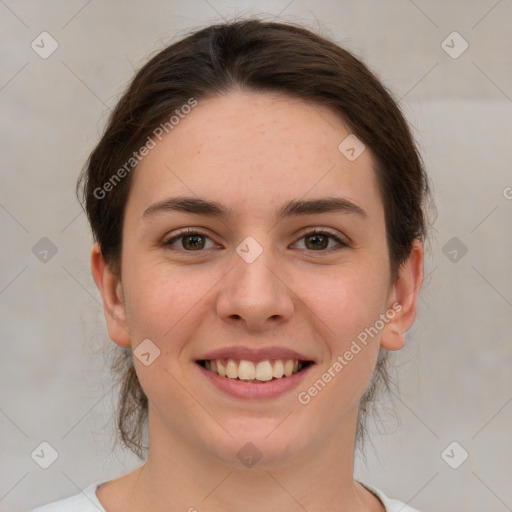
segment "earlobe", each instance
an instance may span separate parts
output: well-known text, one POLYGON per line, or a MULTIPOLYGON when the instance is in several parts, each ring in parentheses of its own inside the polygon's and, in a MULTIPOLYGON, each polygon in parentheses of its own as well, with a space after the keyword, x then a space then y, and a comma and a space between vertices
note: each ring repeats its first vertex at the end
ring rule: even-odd
POLYGON ((382 348, 392 351, 398 350, 402 349, 405 345, 405 332, 402 332, 397 329, 393 329, 389 330, 387 328, 383 330, 380 344, 382 348))
POLYGON ((109 336, 115 343, 122 347, 130 347, 130 339, 126 319, 126 312, 122 285, 120 280, 112 271, 102 255, 100 246, 97 241, 93 246, 91 253, 91 267, 94 280, 99 291, 102 297, 103 305, 109 336))
POLYGON ((397 278, 390 292, 390 298, 391 304, 398 303, 400 307, 394 307, 395 314, 386 325, 382 331, 380 344, 382 348, 389 350, 400 350, 405 344, 405 334, 412 326, 416 316, 418 299, 423 277, 423 247, 420 240, 415 240, 408 258, 400 267, 397 278))

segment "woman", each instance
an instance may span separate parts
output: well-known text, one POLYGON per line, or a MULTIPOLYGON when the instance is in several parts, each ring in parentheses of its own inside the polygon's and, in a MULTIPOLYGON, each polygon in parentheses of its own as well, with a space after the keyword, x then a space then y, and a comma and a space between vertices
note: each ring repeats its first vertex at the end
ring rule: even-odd
POLYGON ((123 443, 144 459, 143 432, 147 422, 149 445, 144 465, 113 481, 92 484, 79 495, 36 509, 42 511, 254 511, 268 510, 413 511, 410 507, 353 478, 354 450, 364 431, 365 412, 378 386, 387 384, 386 355, 405 346, 404 333, 413 325, 423 270, 423 244, 426 228, 424 204, 428 191, 427 179, 408 127, 395 102, 364 64, 336 44, 293 25, 248 20, 207 27, 161 51, 138 72, 113 114, 79 181, 95 240, 91 258, 93 276, 103 299, 109 336, 121 349, 117 367, 123 374, 118 426, 123 443))

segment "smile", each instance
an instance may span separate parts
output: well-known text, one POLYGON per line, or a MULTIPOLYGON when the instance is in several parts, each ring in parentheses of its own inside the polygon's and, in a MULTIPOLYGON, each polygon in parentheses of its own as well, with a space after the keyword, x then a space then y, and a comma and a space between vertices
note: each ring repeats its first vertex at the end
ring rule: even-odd
POLYGON ((254 383, 260 383, 289 377, 301 371, 311 363, 310 361, 304 361, 289 359, 285 360, 281 359, 256 361, 252 361, 244 359, 220 358, 222 359, 201 360, 197 362, 207 370, 217 375, 230 379, 254 383))

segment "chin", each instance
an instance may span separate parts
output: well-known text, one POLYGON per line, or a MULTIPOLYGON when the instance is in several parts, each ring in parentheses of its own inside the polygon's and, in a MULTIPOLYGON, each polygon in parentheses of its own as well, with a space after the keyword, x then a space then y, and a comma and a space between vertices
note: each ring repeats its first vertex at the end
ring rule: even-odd
POLYGON ((231 436, 225 432, 214 439, 209 438, 208 450, 225 464, 237 469, 256 469, 265 470, 274 469, 280 466, 286 465, 305 447, 306 441, 303 433, 290 431, 285 425, 286 421, 281 424, 283 417, 271 420, 261 420, 250 418, 246 420, 239 420, 235 423, 225 425, 231 436))

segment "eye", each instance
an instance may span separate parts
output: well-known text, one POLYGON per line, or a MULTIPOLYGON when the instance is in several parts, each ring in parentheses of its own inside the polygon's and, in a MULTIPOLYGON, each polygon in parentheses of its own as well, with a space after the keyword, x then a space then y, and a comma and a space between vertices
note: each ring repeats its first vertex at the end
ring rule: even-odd
MULTIPOLYGON (((191 229, 187 229, 182 231, 163 243, 164 246, 169 246, 189 252, 201 252, 202 250, 215 248, 216 245, 209 236, 199 231, 191 229)), ((304 234, 300 237, 300 241, 304 240, 304 247, 297 247, 302 250, 310 250, 318 252, 325 252, 336 247, 347 247, 349 244, 343 241, 336 235, 324 229, 315 229, 304 234)))
POLYGON ((162 244, 165 246, 174 246, 178 249, 182 249, 190 252, 195 251, 200 251, 203 249, 209 249, 216 246, 208 236, 200 232, 189 229, 179 233, 162 244), (212 242, 208 248, 207 246, 207 241, 212 242), (175 244, 180 240, 177 247, 175 244))
POLYGON ((330 242, 334 241, 336 245, 343 247, 349 246, 348 244, 342 241, 339 237, 332 233, 323 229, 317 229, 304 234, 299 240, 305 240, 304 247, 298 247, 304 249, 309 249, 315 251, 323 251, 327 249, 331 249, 333 248, 332 244, 330 247, 330 242))

